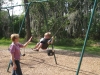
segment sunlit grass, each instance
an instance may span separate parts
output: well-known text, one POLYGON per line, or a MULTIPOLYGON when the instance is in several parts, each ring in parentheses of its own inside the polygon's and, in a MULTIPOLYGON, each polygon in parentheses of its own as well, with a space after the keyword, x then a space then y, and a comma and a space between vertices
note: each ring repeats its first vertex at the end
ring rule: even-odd
MULTIPOLYGON (((82 46, 56 46, 55 44, 54 48, 57 49, 64 50, 68 50, 72 51, 81 52, 82 50, 82 46)), ((85 51, 87 53, 91 54, 100 55, 100 47, 95 46, 97 47, 90 46, 86 46, 85 51)), ((11 44, 11 40, 9 39, 0 39, 0 47, 7 47, 11 44)), ((36 43, 31 42, 27 47, 28 48, 33 48, 34 47, 36 43)), ((20 39, 20 42, 23 43, 24 43, 24 39, 20 39)))
MULTIPOLYGON (((11 44, 13 42, 9 39, 3 39, 5 38, 1 39, 0 40, 0 46, 6 46, 11 44)), ((24 42, 24 39, 20 39, 20 42, 24 42)))
MULTIPOLYGON (((81 52, 83 47, 81 46, 69 46, 71 47, 67 46, 55 46, 56 49, 68 50, 81 52)), ((91 54, 100 55, 100 47, 87 46, 85 48, 85 52, 91 54)))

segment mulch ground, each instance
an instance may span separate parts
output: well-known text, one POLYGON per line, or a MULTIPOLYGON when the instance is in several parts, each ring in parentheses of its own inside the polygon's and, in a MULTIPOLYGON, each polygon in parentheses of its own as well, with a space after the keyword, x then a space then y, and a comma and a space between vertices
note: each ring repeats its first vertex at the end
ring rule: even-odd
MULTIPOLYGON (((80 53, 78 52, 69 51, 65 50, 56 50, 56 54, 57 62, 58 63, 56 66, 55 61, 53 56, 48 56, 46 52, 45 51, 35 52, 30 49, 26 48, 28 49, 25 49, 26 55, 23 57, 22 55, 21 60, 21 66, 23 74, 24 75, 76 75, 76 72, 78 65, 80 57, 80 53)), ((85 54, 83 60, 81 67, 81 69, 79 75, 100 75, 100 56, 95 55, 85 54)), ((11 75, 12 67, 10 67, 9 72, 7 72, 7 68, 10 57, 10 54, 8 50, 6 49, 8 48, 0 48, 0 75, 11 75)), ((23 50, 22 53, 23 55, 23 50)))

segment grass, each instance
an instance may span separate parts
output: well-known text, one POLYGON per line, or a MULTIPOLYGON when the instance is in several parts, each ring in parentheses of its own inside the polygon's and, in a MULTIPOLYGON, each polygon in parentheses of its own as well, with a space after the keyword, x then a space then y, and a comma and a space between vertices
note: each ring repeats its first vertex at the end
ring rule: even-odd
MULTIPOLYGON (((55 47, 56 49, 67 50, 79 52, 83 51, 82 50, 82 46, 56 46, 55 44, 55 47)), ((100 47, 86 46, 85 52, 90 54, 99 55, 100 55, 100 47)), ((11 44, 11 40, 9 39, 0 39, 0 47, 7 47, 11 44)), ((36 43, 31 43, 27 46, 30 48, 33 48, 34 47, 36 43)), ((22 44, 24 40, 22 39, 20 39, 20 41, 22 44)))
MULTIPOLYGON (((72 51, 81 52, 82 50, 82 46, 55 46, 55 48, 64 50, 68 50, 72 51)), ((100 47, 87 46, 86 45, 85 52, 87 53, 95 55, 100 55, 100 47)))
MULTIPOLYGON (((6 39, 2 38, 4 39, 0 39, 0 46, 7 46, 11 44, 11 40, 10 39, 6 39)), ((25 40, 21 39, 20 38, 20 42, 23 42, 25 40)))

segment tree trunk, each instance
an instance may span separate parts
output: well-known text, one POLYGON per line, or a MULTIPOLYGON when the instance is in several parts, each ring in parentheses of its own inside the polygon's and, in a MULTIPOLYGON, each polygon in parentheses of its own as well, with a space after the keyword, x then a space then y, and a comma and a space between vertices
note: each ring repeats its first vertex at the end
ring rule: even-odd
MULTIPOLYGON (((27 14, 25 20, 26 32, 26 42, 31 36, 30 22, 29 11, 28 9, 27 14)), ((28 0, 24 0, 24 3, 28 3, 28 0)), ((25 7, 25 11, 27 8, 27 4, 25 7)))

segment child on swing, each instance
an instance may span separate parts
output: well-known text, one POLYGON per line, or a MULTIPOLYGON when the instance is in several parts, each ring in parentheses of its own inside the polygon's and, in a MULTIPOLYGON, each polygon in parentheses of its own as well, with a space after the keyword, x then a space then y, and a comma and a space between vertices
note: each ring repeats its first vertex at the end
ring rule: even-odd
POLYGON ((22 75, 22 73, 20 65, 20 48, 26 47, 29 43, 31 41, 32 37, 24 44, 20 44, 19 41, 19 34, 13 34, 11 35, 12 45, 11 43, 9 50, 10 48, 11 58, 13 69, 12 75, 22 75))
POLYGON ((52 38, 51 36, 51 32, 47 32, 44 34, 44 38, 41 38, 39 42, 39 44, 38 42, 34 48, 32 48, 32 50, 37 51, 39 51, 40 48, 45 49, 43 50, 48 49, 46 48, 50 45, 48 44, 52 44, 54 40, 53 36, 52 38))

